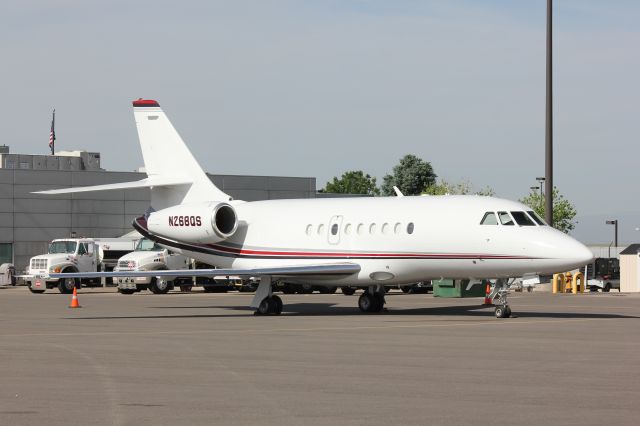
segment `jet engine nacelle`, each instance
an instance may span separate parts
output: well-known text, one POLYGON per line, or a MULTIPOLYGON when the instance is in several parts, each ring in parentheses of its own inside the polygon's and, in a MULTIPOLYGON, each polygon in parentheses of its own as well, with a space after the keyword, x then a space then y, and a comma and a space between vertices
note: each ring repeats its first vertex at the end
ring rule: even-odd
POLYGON ((211 243, 220 242, 230 237, 235 233, 238 224, 237 215, 234 208, 226 203, 204 203, 200 204, 185 204, 164 209, 151 213, 146 221, 149 232, 175 240, 188 242, 211 243))

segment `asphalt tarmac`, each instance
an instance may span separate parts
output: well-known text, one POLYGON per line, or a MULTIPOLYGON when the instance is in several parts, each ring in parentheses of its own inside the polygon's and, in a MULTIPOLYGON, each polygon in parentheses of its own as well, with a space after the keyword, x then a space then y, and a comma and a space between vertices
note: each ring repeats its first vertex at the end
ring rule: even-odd
POLYGON ((388 294, 387 313, 361 314, 357 308, 357 295, 283 295, 285 306, 282 316, 257 317, 248 308, 252 294, 184 293, 120 295, 112 289, 84 289, 78 294, 82 309, 69 309, 70 296, 51 291, 41 295, 30 294, 25 287, 0 289, 0 425, 423 425, 510 424, 527 425, 640 425, 640 295, 618 294, 553 295, 545 293, 513 293, 510 302, 516 318, 495 319, 492 309, 480 306, 482 299, 442 299, 427 295, 388 294))

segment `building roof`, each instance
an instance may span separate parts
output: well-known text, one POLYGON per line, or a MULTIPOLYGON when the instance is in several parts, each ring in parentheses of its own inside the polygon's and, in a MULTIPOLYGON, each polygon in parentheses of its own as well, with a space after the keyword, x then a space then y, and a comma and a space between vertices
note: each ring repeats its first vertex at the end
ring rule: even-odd
POLYGON ((632 244, 630 245, 621 252, 620 251, 620 255, 634 255, 640 253, 640 244, 636 243, 637 244, 632 244))

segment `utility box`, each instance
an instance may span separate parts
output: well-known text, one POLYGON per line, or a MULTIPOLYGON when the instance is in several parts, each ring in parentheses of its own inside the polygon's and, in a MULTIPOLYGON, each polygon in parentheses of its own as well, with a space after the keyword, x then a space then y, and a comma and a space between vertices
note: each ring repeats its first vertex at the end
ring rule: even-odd
POLYGON ((433 288, 433 293, 434 297, 456 298, 473 297, 484 297, 486 292, 486 284, 480 281, 442 279, 442 280, 432 280, 433 288))

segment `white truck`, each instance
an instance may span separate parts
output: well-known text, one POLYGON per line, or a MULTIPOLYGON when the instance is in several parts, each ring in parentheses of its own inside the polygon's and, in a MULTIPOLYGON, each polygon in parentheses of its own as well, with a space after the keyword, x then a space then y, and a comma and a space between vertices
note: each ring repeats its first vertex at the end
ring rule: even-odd
MULTIPOLYGON (((174 253, 158 245, 154 241, 144 238, 138 241, 134 251, 123 256, 119 259, 114 271, 137 271, 156 270, 160 271, 169 269, 174 270, 179 270, 183 269, 188 273, 191 263, 190 259, 181 254, 174 253)), ((192 277, 188 275, 184 277, 176 277, 173 281, 169 281, 162 276, 154 277, 117 277, 118 291, 123 294, 131 294, 147 289, 151 291, 155 294, 162 294, 166 293, 176 285, 183 291, 190 291, 193 284, 192 277)))
POLYGON ((114 256, 119 257, 122 253, 132 251, 139 237, 129 235, 119 238, 104 238, 100 239, 84 238, 71 238, 55 239, 50 243, 47 254, 34 256, 30 260, 25 275, 21 276, 32 293, 42 293, 46 290, 56 288, 62 293, 72 293, 74 287, 78 288, 82 285, 89 286, 102 286, 100 279, 77 279, 69 278, 55 279, 49 278, 49 273, 94 272, 111 270, 115 262, 114 256))

